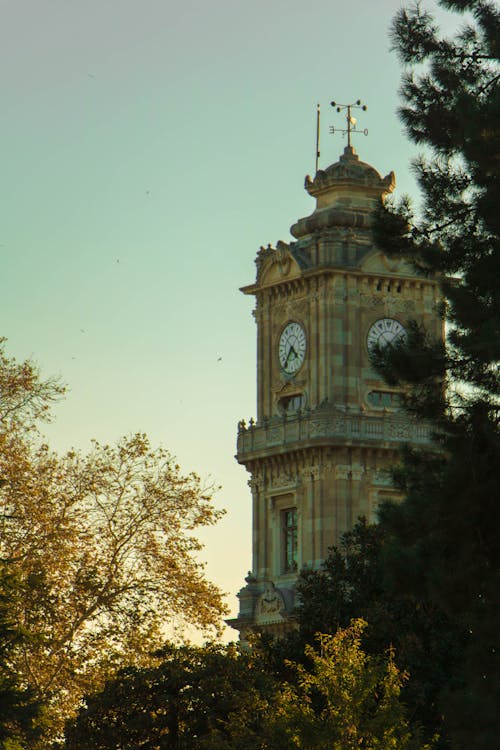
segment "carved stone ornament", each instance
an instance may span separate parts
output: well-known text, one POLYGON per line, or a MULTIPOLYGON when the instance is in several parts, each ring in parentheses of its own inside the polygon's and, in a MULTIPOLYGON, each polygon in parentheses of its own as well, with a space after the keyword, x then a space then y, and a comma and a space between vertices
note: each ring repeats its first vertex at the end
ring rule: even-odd
POLYGON ((253 494, 259 493, 263 491, 264 485, 264 481, 262 477, 255 477, 255 476, 247 481, 247 484, 251 490, 253 494))
MULTIPOLYGON (((257 271, 257 277, 256 281, 257 285, 261 285, 262 283, 274 285, 283 281, 296 279, 300 277, 300 271, 305 259, 296 255, 290 245, 280 240, 274 249, 270 244, 267 248, 261 247, 257 255, 256 261, 257 271)), ((281 295, 280 290, 277 294, 281 295)))
POLYGON ((316 466, 310 466, 306 468, 301 472, 303 478, 307 481, 313 482, 318 481, 321 477, 322 473, 320 467, 316 466))
MULTIPOLYGON (((268 484, 268 488, 273 491, 287 489, 293 489, 297 487, 298 483, 296 474, 291 471, 286 471, 285 470, 274 473, 268 484)), ((274 500, 272 508, 274 511, 274 500)))
POLYGON ((289 376, 281 376, 279 379, 275 377, 272 387, 273 393, 277 396, 282 397, 287 395, 290 393, 295 393, 299 389, 304 389, 306 385, 306 380, 303 378, 298 378, 294 377, 291 381, 289 376))
POLYGON ((280 240, 277 243, 276 248, 272 248, 269 244, 267 248, 261 248, 257 256, 261 266, 264 260, 270 258, 272 263, 276 265, 279 270, 279 273, 283 276, 287 276, 290 271, 292 261, 292 257, 290 253, 290 248, 288 244, 280 240))
POLYGON ((362 478, 364 472, 364 468, 359 464, 347 465, 341 465, 339 464, 335 466, 335 471, 334 473, 335 479, 345 479, 343 480, 351 479, 354 481, 360 481, 362 478))
POLYGON ((267 620, 273 620, 282 616, 285 610, 285 603, 282 595, 272 582, 267 582, 265 588, 257 602, 255 614, 257 623, 261 623, 267 620))

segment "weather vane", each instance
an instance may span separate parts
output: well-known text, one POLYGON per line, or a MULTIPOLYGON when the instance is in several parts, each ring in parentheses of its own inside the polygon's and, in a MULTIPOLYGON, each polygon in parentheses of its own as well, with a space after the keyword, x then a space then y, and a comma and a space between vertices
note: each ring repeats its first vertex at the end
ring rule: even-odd
POLYGON ((329 126, 330 133, 340 132, 343 135, 347 134, 348 140, 348 147, 351 147, 351 133, 360 133, 366 136, 368 135, 368 129, 360 130, 356 129, 357 120, 351 113, 352 108, 359 108, 366 112, 367 108, 359 99, 355 102, 350 104, 340 104, 334 101, 331 102, 331 106, 336 108, 336 111, 340 113, 342 110, 347 110, 346 114, 347 128, 345 129, 334 128, 334 126, 329 126))

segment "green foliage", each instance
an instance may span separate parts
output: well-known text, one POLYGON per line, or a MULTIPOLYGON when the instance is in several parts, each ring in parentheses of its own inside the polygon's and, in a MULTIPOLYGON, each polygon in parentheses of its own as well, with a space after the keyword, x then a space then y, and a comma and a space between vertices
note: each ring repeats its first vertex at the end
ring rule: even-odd
POLYGON ((42 716, 41 707, 30 688, 20 678, 13 666, 16 653, 22 643, 29 640, 29 635, 18 626, 13 616, 14 604, 19 594, 18 582, 10 572, 8 562, 3 562, 0 566, 0 749, 5 750, 21 750, 37 739, 41 733, 42 716))
POLYGON ((348 628, 339 630, 333 635, 317 635, 316 647, 306 646, 305 655, 310 661, 312 667, 296 666, 297 679, 294 684, 285 684, 281 689, 279 698, 267 719, 270 742, 259 746, 286 750, 296 748, 311 750, 348 750, 363 747, 384 750, 422 747, 419 737, 411 731, 400 696, 401 688, 407 677, 395 665, 392 651, 383 656, 368 656, 361 647, 361 635, 367 623, 355 619, 348 628))
POLYGON ((408 200, 384 209, 378 227, 378 244, 387 252, 412 261, 419 272, 434 277, 442 287, 446 328, 446 348, 431 340, 414 324, 406 345, 377 358, 380 371, 392 381, 408 385, 407 407, 434 425, 436 442, 434 454, 423 455, 407 450, 395 479, 407 498, 400 506, 385 506, 380 519, 388 534, 387 557, 390 583, 397 594, 404 591, 436 604, 467 631, 468 639, 454 669, 453 680, 441 690, 441 707, 453 747, 479 750, 496 744, 500 731, 500 716, 491 697, 500 693, 499 643, 500 529, 498 498, 500 494, 500 375, 500 210, 500 13, 496 4, 482 0, 443 0, 442 6, 468 15, 468 21, 451 40, 443 38, 429 13, 418 6, 398 12, 392 27, 392 42, 406 68, 403 78, 401 117, 412 140, 426 148, 426 154, 413 162, 424 202, 420 216, 415 218, 408 200))
POLYGON ((240 652, 233 646, 208 645, 202 648, 169 646, 159 655, 159 664, 147 669, 125 669, 99 693, 85 698, 85 704, 76 719, 67 726, 65 747, 69 750, 133 750, 137 748, 207 750, 286 750, 296 748, 311 750, 347 750, 361 747, 402 750, 422 747, 418 735, 413 732, 400 699, 401 687, 406 678, 395 665, 392 653, 374 657, 368 655, 361 649, 361 634, 367 624, 356 620, 347 629, 318 637, 315 647, 307 646, 305 656, 310 668, 294 663, 287 664, 293 681, 279 683, 272 677, 257 652, 240 652))
POLYGON ((147 748, 182 749, 209 748, 215 736, 221 748, 230 734, 227 724, 236 721, 230 717, 252 716, 246 728, 250 733, 258 721, 260 705, 267 706, 267 699, 274 693, 274 682, 259 666, 258 660, 252 654, 239 652, 235 647, 211 644, 204 647, 185 647, 166 646, 157 656, 157 664, 149 668, 128 668, 123 670, 97 694, 85 698, 84 704, 75 721, 67 725, 65 747, 69 750, 99 750, 147 748))
MULTIPOLYGON (((363 633, 363 646, 368 654, 381 655, 393 646, 397 667, 410 676, 402 688, 402 697, 408 708, 412 721, 422 726, 424 734, 428 739, 442 732, 442 716, 437 704, 439 694, 444 685, 449 685, 456 661, 460 655, 465 637, 464 629, 455 623, 422 592, 416 592, 412 584, 419 576, 412 560, 397 559, 393 561, 391 554, 391 537, 383 524, 368 525, 364 519, 360 519, 351 531, 343 535, 340 547, 331 549, 329 556, 319 571, 302 571, 298 583, 300 605, 297 610, 301 643, 313 643, 317 632, 334 633, 340 628, 346 628, 352 619, 362 617, 368 624, 363 633), (394 575, 400 576, 402 585, 396 590, 394 584, 394 575)), ((270 651, 276 659, 277 645, 270 651)))
POLYGON ((417 6, 410 10, 402 9, 393 20, 392 33, 394 47, 408 68, 403 77, 401 118, 414 141, 427 147, 427 155, 415 160, 414 167, 421 189, 423 207, 420 221, 416 220, 408 200, 383 212, 378 228, 378 241, 385 251, 412 260, 420 271, 440 277, 446 302, 446 316, 449 323, 448 348, 441 374, 455 381, 462 379, 493 396, 498 396, 497 363, 500 357, 500 311, 498 301, 498 277, 500 269, 498 246, 500 223, 498 208, 500 165, 500 132, 498 125, 500 110, 499 74, 500 16, 495 4, 476 0, 446 3, 449 7, 469 11, 474 19, 451 40, 441 38, 428 12, 417 6))

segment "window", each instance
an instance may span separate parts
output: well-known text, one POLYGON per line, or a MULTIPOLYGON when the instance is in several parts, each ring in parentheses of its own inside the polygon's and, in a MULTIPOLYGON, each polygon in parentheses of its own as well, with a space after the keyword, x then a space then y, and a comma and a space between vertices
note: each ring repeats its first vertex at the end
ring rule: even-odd
POLYGON ((282 511, 282 527, 283 549, 283 572, 287 573, 296 572, 297 568, 297 543, 298 539, 297 518, 297 511, 294 507, 293 509, 287 509, 282 511))
POLYGON ((285 396, 279 400, 279 406, 282 413, 290 414, 296 412, 304 407, 305 403, 305 397, 301 394, 292 394, 294 395, 285 396))
POLYGON ((373 390, 369 392, 367 398, 370 405, 379 408, 398 408, 400 405, 400 398, 399 394, 393 392, 373 390))

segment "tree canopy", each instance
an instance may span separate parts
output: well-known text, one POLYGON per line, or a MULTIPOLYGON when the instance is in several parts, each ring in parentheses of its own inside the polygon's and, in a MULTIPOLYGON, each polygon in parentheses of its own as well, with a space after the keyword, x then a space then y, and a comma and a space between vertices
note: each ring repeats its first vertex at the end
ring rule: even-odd
POLYGON ((257 651, 241 652, 233 645, 177 648, 169 646, 158 654, 159 664, 147 669, 130 668, 124 670, 98 693, 87 697, 76 719, 68 723, 66 734, 67 750, 104 750, 146 748, 205 750, 286 750, 295 748, 347 750, 365 746, 380 750, 424 747, 408 721, 400 695, 401 686, 407 677, 395 666, 392 653, 370 657, 361 648, 362 621, 356 621, 335 634, 318 636, 314 646, 306 647, 307 668, 290 662, 289 669, 293 679, 287 682, 277 680, 257 651))
POLYGON ((0 566, 0 747, 12 750, 19 750, 37 741, 42 732, 43 724, 42 706, 36 699, 33 692, 20 676, 14 666, 16 659, 16 651, 28 636, 18 624, 14 616, 15 607, 13 605, 19 595, 19 588, 16 579, 10 571, 8 561, 1 561, 0 566))
MULTIPOLYGON (((316 571, 306 570, 301 573, 298 582, 299 605, 297 609, 300 644, 313 644, 317 632, 334 634, 338 628, 346 628, 353 619, 362 618, 367 624, 362 633, 364 650, 374 656, 383 654, 391 647, 394 651, 394 660, 400 670, 409 676, 402 686, 402 699, 406 705, 412 721, 421 726, 427 740, 443 732, 439 695, 445 685, 449 685, 466 639, 464 629, 428 598, 401 587, 396 590, 392 584, 392 560, 386 558, 387 547, 391 542, 390 534, 384 524, 368 524, 361 518, 351 531, 344 534, 338 548, 332 548, 321 569, 316 571)), ((288 649, 294 648, 293 640, 288 649)), ((277 645, 272 650, 276 655, 277 645)))
POLYGON ((50 416, 50 404, 64 393, 58 382, 43 380, 31 363, 18 364, 2 353, 2 404, 0 440, 0 464, 2 519, 0 558, 9 561, 9 569, 17 582, 17 595, 9 607, 9 616, 28 637, 20 640, 10 657, 12 671, 42 704, 53 734, 60 732, 65 718, 74 710, 83 692, 99 685, 125 663, 145 664, 165 638, 165 629, 188 623, 214 635, 219 631, 224 608, 220 591, 205 578, 203 564, 196 558, 201 546, 195 535, 198 528, 215 523, 222 514, 213 506, 210 487, 205 488, 196 473, 183 474, 172 456, 162 448, 153 449, 143 433, 123 438, 114 446, 94 443, 89 453, 72 450, 61 456, 51 451, 37 430, 37 420, 50 416))
POLYGON ((361 636, 366 623, 359 619, 353 621, 348 627, 330 635, 318 634, 316 646, 306 646, 305 654, 312 662, 310 669, 297 664, 297 685, 286 684, 282 687, 277 709, 272 718, 271 725, 278 738, 275 748, 307 748, 311 750, 354 750, 362 746, 383 750, 418 748, 423 747, 417 734, 412 733, 400 696, 401 688, 407 676, 396 667, 391 651, 377 656, 369 656, 361 647, 361 636))
POLYGON ((126 667, 99 692, 85 697, 83 706, 75 720, 68 722, 65 747, 69 750, 109 750, 119 747, 125 750, 136 748, 208 749, 214 736, 222 743, 231 735, 232 716, 241 716, 249 710, 253 715, 247 731, 258 722, 258 704, 266 705, 276 689, 271 675, 260 667, 258 656, 248 652, 241 653, 233 644, 228 646, 212 643, 203 647, 166 645, 157 653, 153 664, 149 668, 126 667))

